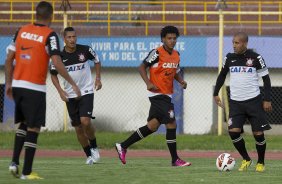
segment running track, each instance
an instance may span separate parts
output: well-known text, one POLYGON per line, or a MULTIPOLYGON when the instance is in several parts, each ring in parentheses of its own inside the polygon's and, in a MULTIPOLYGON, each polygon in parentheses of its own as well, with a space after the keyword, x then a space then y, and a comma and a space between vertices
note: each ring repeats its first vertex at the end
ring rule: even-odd
MULTIPOLYGON (((36 155, 36 157, 84 157, 84 153, 81 149, 81 151, 67 150, 37 150, 36 155)), ((170 156, 168 150, 128 150, 127 155, 127 157, 154 157, 169 158, 170 156)), ((183 158, 215 158, 221 153, 225 151, 192 151, 186 150, 188 151, 184 151, 180 150, 182 151, 178 151, 178 155, 183 158)), ((282 160, 282 151, 270 151, 266 152, 266 159, 273 160, 282 160)), ((117 155, 116 151, 112 149, 113 150, 100 150, 100 153, 101 157, 106 157, 110 158, 117 157, 117 155)), ((13 151, 9 150, 0 150, 0 157, 11 157, 13 151)), ((240 155, 236 152, 229 152, 232 156, 236 158, 240 158, 240 155)), ((257 158, 257 153, 255 152, 249 152, 250 156, 253 158, 257 158)))

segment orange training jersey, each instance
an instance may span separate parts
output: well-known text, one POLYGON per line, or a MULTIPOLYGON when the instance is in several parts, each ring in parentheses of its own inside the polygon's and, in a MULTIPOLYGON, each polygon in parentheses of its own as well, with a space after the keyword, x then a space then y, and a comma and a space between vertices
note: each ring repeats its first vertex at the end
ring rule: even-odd
POLYGON ((13 76, 13 80, 12 87, 19 87, 41 91, 46 92, 46 78, 48 70, 48 66, 50 57, 50 52, 57 54, 59 54, 58 36, 53 31, 53 30, 46 26, 39 24, 29 24, 20 28, 16 34, 13 45, 15 50, 15 64, 13 76))
POLYGON ((179 53, 175 50, 173 50, 171 54, 167 51, 165 50, 163 46, 161 46, 156 49, 152 50, 144 60, 143 62, 145 65, 150 67, 150 80, 153 84, 159 88, 159 90, 157 91, 152 91, 153 93, 157 93, 161 94, 170 95, 173 93, 173 82, 175 74, 180 71, 179 68, 180 58, 179 53))

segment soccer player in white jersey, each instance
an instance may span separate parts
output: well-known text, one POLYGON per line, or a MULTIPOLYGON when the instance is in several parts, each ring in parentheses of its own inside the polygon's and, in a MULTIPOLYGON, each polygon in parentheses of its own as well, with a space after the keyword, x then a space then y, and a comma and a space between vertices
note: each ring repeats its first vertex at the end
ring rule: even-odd
POLYGON ((81 98, 77 99, 75 94, 70 85, 67 81, 64 81, 64 89, 61 88, 58 77, 57 76, 57 72, 51 64, 51 78, 53 83, 57 90, 60 95, 61 99, 66 102, 66 103, 72 126, 74 127, 77 135, 77 138, 81 145, 87 157, 86 164, 90 165, 99 161, 100 157, 99 152, 97 146, 95 134, 95 127, 92 125, 91 120, 93 107, 94 95, 94 88, 99 91, 102 87, 101 78, 101 66, 100 61, 97 54, 93 51, 91 47, 84 45, 80 45, 75 42, 77 42, 76 33, 73 27, 68 27, 64 29, 64 38, 65 46, 61 54, 62 59, 65 66, 69 74, 78 86, 81 91, 81 98), (92 60, 95 65, 96 75, 95 82, 93 81, 91 73, 90 65, 88 60, 92 60))
POLYGON ((256 143, 256 148, 258 156, 258 159, 255 170, 262 173, 265 169, 264 157, 265 159, 266 142, 263 131, 271 129, 271 128, 265 117, 265 112, 269 112, 272 110, 271 99, 271 84, 268 69, 262 56, 247 48, 248 40, 248 35, 243 32, 237 32, 233 38, 233 45, 234 53, 228 53, 225 58, 223 64, 220 74, 219 73, 213 95, 215 101, 218 106, 223 107, 221 100, 218 95, 220 89, 224 83, 227 74, 230 73, 230 113, 228 123, 229 134, 235 147, 242 157, 243 159, 242 163, 238 171, 247 171, 251 165, 252 161, 246 149, 244 140, 241 134, 243 131, 243 126, 247 119, 249 120, 256 143), (262 97, 259 88, 259 77, 262 77, 264 86, 264 96, 262 97))

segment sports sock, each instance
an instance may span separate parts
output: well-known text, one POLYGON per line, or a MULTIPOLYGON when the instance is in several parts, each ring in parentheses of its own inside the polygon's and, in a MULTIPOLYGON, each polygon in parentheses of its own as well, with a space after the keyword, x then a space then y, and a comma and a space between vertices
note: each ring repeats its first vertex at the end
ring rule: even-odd
POLYGON ((95 149, 96 148, 97 148, 96 138, 95 138, 92 140, 89 139, 89 140, 91 147, 95 149))
POLYGON ((26 138, 24 143, 25 151, 25 156, 24 161, 23 172, 22 170, 23 175, 29 175, 32 171, 32 166, 34 158, 34 157, 36 150, 37 143, 38 133, 30 131, 27 131, 27 133, 26 138))
POLYGON ((19 160, 20 154, 22 150, 24 143, 27 131, 27 126, 23 123, 21 123, 16 131, 14 143, 14 147, 13 152, 12 162, 17 163, 15 164, 19 165, 19 160))
POLYGON ((233 144, 244 160, 250 161, 251 160, 248 154, 245 146, 245 142, 242 136, 241 137, 241 133, 237 132, 229 132, 229 134, 232 140, 233 144))
POLYGON ((83 149, 87 157, 91 156, 91 152, 90 149, 91 149, 90 145, 87 146, 83 148, 83 149))
POLYGON ((166 132, 166 139, 167 145, 169 149, 171 156, 172 160, 172 164, 173 163, 178 159, 176 142, 176 129, 167 129, 166 132))
POLYGON ((131 135, 128 139, 121 143, 121 147, 125 149, 126 149, 131 145, 140 140, 153 133, 147 126, 146 124, 145 126, 141 127, 131 135))
POLYGON ((264 135, 264 134, 260 135, 254 135, 254 137, 256 141, 256 148, 258 156, 258 163, 264 164, 265 153, 266 147, 266 141, 264 135))

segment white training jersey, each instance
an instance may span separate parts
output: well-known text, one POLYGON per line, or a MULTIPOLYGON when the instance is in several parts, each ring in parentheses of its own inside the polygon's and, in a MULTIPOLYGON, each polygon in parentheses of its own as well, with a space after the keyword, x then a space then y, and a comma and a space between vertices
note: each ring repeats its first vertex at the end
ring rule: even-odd
POLYGON ((269 74, 268 69, 262 56, 256 53, 251 50, 247 50, 244 54, 239 54, 231 53, 227 54, 224 60, 223 66, 222 70, 226 73, 230 72, 230 99, 237 101, 244 101, 255 97, 260 94, 259 85, 259 77, 265 76, 269 74))
MULTIPOLYGON (((82 96, 87 94, 91 94, 94 93, 94 80, 93 82, 90 66, 89 60, 94 61, 94 63, 99 63, 100 61, 98 56, 93 50, 91 47, 85 45, 81 45, 77 44, 76 47, 76 51, 72 53, 69 53, 65 51, 65 49, 62 51, 61 56, 66 69, 71 77, 80 89, 81 93, 82 96)), ((68 98, 73 98, 78 97, 72 88, 72 87, 68 82, 64 80, 64 89, 67 93, 68 94, 68 98)), ((55 67, 51 63, 51 71, 50 69, 51 74, 57 74, 55 67)))

